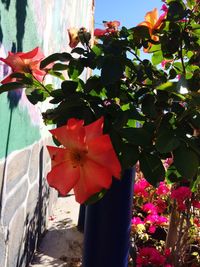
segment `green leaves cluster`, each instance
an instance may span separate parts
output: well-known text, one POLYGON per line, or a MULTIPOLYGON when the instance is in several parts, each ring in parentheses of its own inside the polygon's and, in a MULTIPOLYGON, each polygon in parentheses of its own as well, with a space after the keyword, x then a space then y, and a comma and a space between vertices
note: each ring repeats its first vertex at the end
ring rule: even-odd
POLYGON ((58 89, 52 90, 51 86, 38 83, 34 78, 29 75, 20 76, 19 82, 4 85, 0 88, 2 92, 25 86, 28 98, 34 104, 49 97, 52 107, 42 115, 46 124, 51 123, 59 126, 65 124, 67 120, 72 117, 84 119, 86 125, 103 115, 105 119, 104 131, 110 135, 112 142, 124 169, 135 165, 139 160, 141 169, 145 177, 151 184, 156 185, 166 176, 163 161, 167 158, 173 158, 173 164, 167 171, 168 180, 172 182, 188 181, 193 185, 198 178, 198 171, 200 163, 200 68, 200 9, 196 0, 188 0, 186 4, 181 0, 167 0, 168 12, 160 28, 153 33, 158 36, 159 40, 155 42, 151 38, 149 29, 144 26, 138 26, 127 30, 124 26, 120 31, 99 38, 99 43, 90 48, 87 39, 82 48, 78 47, 72 50, 71 54, 65 53, 56 53, 48 57, 41 62, 41 69, 53 62, 53 67, 48 73, 61 79, 61 83, 58 89), (148 48, 151 55, 151 60, 140 57, 140 49, 148 48), (83 73, 89 70, 94 70, 92 75, 86 80, 81 79, 83 73), (64 79, 66 72, 70 80, 64 79))

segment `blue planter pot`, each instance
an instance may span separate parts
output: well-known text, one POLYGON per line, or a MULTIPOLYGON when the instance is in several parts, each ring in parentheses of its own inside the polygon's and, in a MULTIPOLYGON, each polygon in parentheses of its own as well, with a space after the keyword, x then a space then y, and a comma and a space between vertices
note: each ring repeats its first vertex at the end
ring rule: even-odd
POLYGON ((134 168, 131 168, 126 170, 123 178, 120 182, 114 178, 112 186, 103 198, 103 199, 94 204, 88 205, 86 208, 84 234, 83 267, 128 267, 128 260, 130 244, 131 209, 132 207, 133 190, 134 168))
POLYGON ((77 227, 78 231, 83 232, 84 232, 85 217, 85 213, 86 207, 84 204, 81 204, 79 210, 79 214, 77 227))

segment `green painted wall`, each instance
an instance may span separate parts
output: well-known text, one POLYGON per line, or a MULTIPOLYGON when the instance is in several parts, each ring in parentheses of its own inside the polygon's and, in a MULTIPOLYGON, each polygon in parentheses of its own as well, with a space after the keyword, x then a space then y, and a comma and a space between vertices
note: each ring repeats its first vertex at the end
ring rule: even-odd
MULTIPOLYGON (((8 51, 16 52, 21 51, 26 52, 31 50, 37 46, 40 46, 46 56, 54 52, 69 51, 67 29, 71 27, 85 27, 91 30, 93 19, 92 12, 93 0, 0 0, 0 57, 6 58, 8 51)), ((19 92, 8 94, 6 93, 0 94, 0 159, 5 157, 11 152, 25 147, 30 145, 41 138, 40 129, 42 127, 40 113, 38 107, 30 106, 27 101, 24 95, 20 96, 19 92)), ((0 62, 0 81, 5 77, 8 70, 6 66, 0 62)))
MULTIPOLYGON (((40 43, 37 32, 37 27, 34 22, 33 18, 34 14, 26 0, 15 0, 5 1, 6 0, 0 2, 0 28, 1 26, 0 42, 2 43, 1 52, 14 51, 29 51, 40 43)), ((0 158, 6 157, 11 152, 27 146, 40 139, 39 125, 33 125, 29 114, 26 107, 20 107, 17 102, 19 101, 16 93, 10 94, 4 93, 0 95, 0 158)), ((6 56, 1 54, 2 58, 6 56)), ((3 68, 4 72, 5 68, 3 68)))

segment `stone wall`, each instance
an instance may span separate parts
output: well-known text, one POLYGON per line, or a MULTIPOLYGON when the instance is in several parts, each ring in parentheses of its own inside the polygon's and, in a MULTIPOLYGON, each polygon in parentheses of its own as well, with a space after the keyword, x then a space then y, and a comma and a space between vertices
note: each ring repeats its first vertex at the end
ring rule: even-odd
MULTIPOLYGON (((57 195, 56 191, 49 188, 45 180, 46 175, 50 169, 50 159, 46 149, 46 144, 51 145, 51 137, 43 124, 40 111, 46 109, 46 104, 41 104, 34 106, 28 102, 24 93, 21 89, 14 92, 0 94, 0 267, 22 267, 27 266, 37 245, 38 241, 45 230, 51 211, 53 204, 56 200, 57 195)), ((53 52, 69 51, 71 49, 67 45, 69 41, 66 28, 83 26, 91 30, 93 26, 93 0, 0 0, 0 57, 6 57, 8 51, 22 51, 26 52, 32 50, 35 46, 40 46, 46 56, 53 52)), ((0 80, 4 77, 9 70, 4 64, 0 64, 0 80)))

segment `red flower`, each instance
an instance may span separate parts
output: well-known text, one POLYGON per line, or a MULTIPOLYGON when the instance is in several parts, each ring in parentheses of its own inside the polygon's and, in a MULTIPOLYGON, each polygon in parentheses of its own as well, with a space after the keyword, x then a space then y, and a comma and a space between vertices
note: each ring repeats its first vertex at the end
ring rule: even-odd
MULTIPOLYGON (((40 63, 44 56, 39 47, 36 47, 36 48, 29 52, 25 53, 21 52, 15 53, 9 52, 7 58, 0 58, 0 60, 7 64, 7 65, 11 67, 12 71, 12 75, 14 73, 31 73, 35 78, 36 79, 41 82, 46 74, 46 71, 40 69, 40 63)), ((8 76, 3 80, 0 82, 3 84, 16 81, 16 78, 12 78, 11 74, 8 76)))
POLYGON ((118 30, 119 25, 120 27, 120 22, 118 21, 107 21, 109 22, 105 22, 104 25, 106 28, 118 30))
MULTIPOLYGON (((161 26, 163 22, 166 17, 167 13, 165 11, 159 18, 158 16, 158 12, 157 8, 155 8, 151 11, 146 13, 145 17, 145 21, 141 22, 138 26, 145 26, 149 29, 149 33, 151 37, 151 39, 155 41, 159 41, 159 37, 155 34, 155 31, 159 29, 161 26)), ((152 45, 153 44, 149 43, 149 47, 146 49, 144 49, 144 52, 148 52, 149 50, 152 45)))
POLYGON ((166 259, 165 258, 156 248, 150 247, 144 247, 139 249, 139 252, 136 259, 137 267, 152 266, 157 266, 157 267, 165 265, 164 264, 166 259))
POLYGON ((108 21, 110 22, 105 22, 104 25, 106 28, 107 29, 95 29, 94 32, 94 36, 99 37, 106 35, 108 35, 114 33, 118 31, 118 27, 120 26, 120 22, 118 21, 108 21))
POLYGON ((198 201, 194 200, 192 203, 193 207, 198 208, 196 209, 200 209, 200 201, 198 201))
POLYGON ((182 211, 184 211, 186 208, 185 201, 190 198, 191 198, 192 194, 192 193, 189 187, 183 186, 181 186, 176 189, 172 190, 171 194, 171 198, 176 200, 178 205, 178 209, 182 211))
POLYGON ((109 136, 102 133, 103 127, 103 117, 87 126, 84 126, 84 120, 70 119, 66 125, 50 131, 60 143, 64 146, 63 148, 59 147, 59 148, 49 146, 47 147, 52 160, 52 170, 48 173, 47 178, 49 185, 55 188, 63 195, 65 195, 73 188, 77 202, 82 203, 86 201, 89 197, 105 188, 108 189, 111 185, 113 176, 119 179, 120 177, 121 167, 114 150, 109 136))

